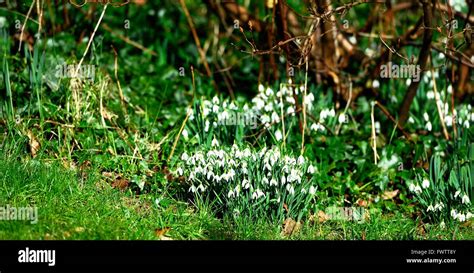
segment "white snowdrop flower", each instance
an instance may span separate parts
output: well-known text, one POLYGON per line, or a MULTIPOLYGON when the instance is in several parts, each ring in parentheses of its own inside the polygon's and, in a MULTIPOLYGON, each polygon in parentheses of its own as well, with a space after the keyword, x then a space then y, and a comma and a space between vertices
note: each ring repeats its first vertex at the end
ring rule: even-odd
POLYGON ((411 80, 409 77, 406 81, 406 85, 409 86, 411 84, 411 80))
POLYGON ((433 206, 431 205, 429 205, 426 211, 428 212, 433 211, 435 210, 433 206))
POLYGON ((255 192, 257 196, 257 199, 261 197, 265 197, 265 193, 261 190, 259 189, 258 188, 255 192))
POLYGON ((469 211, 466 215, 466 219, 468 219, 468 220, 473 217, 473 214, 470 212, 469 211))
POLYGON ((279 184, 277 182, 273 177, 270 181, 270 186, 276 186, 279 184))
POLYGON ((429 131, 433 130, 432 129, 432 125, 430 121, 428 121, 425 128, 429 131))
POLYGON ((278 123, 280 122, 280 118, 278 114, 275 112, 273 112, 271 116, 271 119, 272 123, 278 123))
POLYGON ((281 181, 281 185, 284 185, 286 182, 286 177, 283 175, 282 175, 281 179, 280 183, 281 181))
POLYGON ((441 60, 445 58, 445 55, 443 53, 439 53, 439 59, 441 59, 441 60))
POLYGON ((431 100, 435 98, 435 95, 433 91, 431 90, 429 91, 428 91, 426 95, 427 99, 430 99, 431 100))
POLYGON ((180 166, 176 171, 179 176, 182 176, 183 174, 183 170, 180 166))
POLYGON ((457 195, 458 197, 461 192, 460 190, 459 190, 455 192, 454 197, 455 198, 457 198, 457 195))
POLYGON ((431 75, 431 71, 427 71, 423 78, 424 82, 427 83, 428 83, 429 79, 430 81, 431 75))
POLYGON ((325 109, 324 109, 320 112, 320 116, 319 114, 320 121, 323 121, 327 118, 329 110, 325 109))
POLYGON ((309 190, 309 194, 311 195, 315 195, 316 191, 316 188, 314 186, 310 186, 309 190))
POLYGON ((205 187, 201 184, 196 188, 202 192, 206 191, 205 190, 205 187))
POLYGON ((211 171, 210 170, 207 174, 207 179, 209 180, 214 177, 214 173, 211 171))
POLYGON ((375 130, 378 135, 381 131, 381 126, 379 121, 376 121, 375 124, 375 130))
POLYGON ((241 184, 242 186, 242 188, 247 189, 250 187, 250 182, 246 179, 244 179, 241 184))
POLYGON ((301 191, 303 194, 307 193, 307 190, 304 188, 303 187, 301 191))
POLYGON ((374 80, 372 83, 372 87, 376 89, 378 89, 380 86, 380 82, 378 80, 374 80))
POLYGON ((464 1, 460 0, 449 0, 450 7, 451 5, 456 11, 461 12, 464 7, 466 7, 466 3, 464 1))
POLYGON ((470 126, 470 124, 468 120, 465 120, 463 124, 463 125, 465 128, 469 128, 470 126))
POLYGON ((414 123, 415 123, 414 119, 410 116, 408 120, 408 122, 413 124, 414 123))
POLYGON ((299 165, 305 164, 304 163, 305 161, 303 156, 301 154, 298 158, 298 161, 297 161, 299 165))
POLYGON ((445 118, 446 126, 451 127, 452 125, 452 120, 453 120, 451 116, 449 115, 448 114, 445 118))
POLYGON ((449 110, 449 106, 447 102, 444 104, 444 108, 445 112, 448 112, 449 110))
POLYGON ((213 105, 212 110, 214 113, 218 113, 219 111, 219 106, 217 105, 213 105))
POLYGON ((426 111, 423 115, 423 117, 425 121, 429 121, 429 116, 426 111))
POLYGON ((184 152, 181 157, 181 160, 186 161, 190 158, 189 157, 187 153, 185 152, 184 152))
POLYGON ((466 220, 466 216, 465 215, 461 213, 461 214, 458 215, 458 219, 460 222, 464 222, 466 220))
POLYGON ((416 185, 414 189, 414 192, 417 193, 421 193, 422 191, 421 187, 418 185, 416 185))
POLYGON ((355 36, 350 36, 348 39, 350 43, 355 44, 353 45, 357 44, 357 40, 355 36))
POLYGON ((234 191, 232 190, 231 189, 228 193, 227 197, 230 198, 234 197, 235 195, 234 191))
POLYGON ((331 117, 335 117, 336 114, 334 108, 333 108, 328 112, 328 116, 331 117))
POLYGON ((434 211, 438 210, 441 211, 444 206, 441 202, 440 204, 435 204, 434 209, 434 211))
POLYGON ((6 22, 7 21, 5 17, 1 16, 0 17, 0 28, 3 28, 5 26, 6 22))
POLYGON ((462 198, 462 203, 465 204, 469 204, 470 203, 470 199, 469 198, 465 193, 462 198))
POLYGON ((307 170, 308 173, 310 174, 314 174, 315 173, 315 169, 313 165, 310 165, 307 170))
POLYGON ((422 183, 422 187, 425 189, 429 187, 430 183, 428 179, 425 178, 422 183))
POLYGON ((195 193, 197 190, 197 188, 193 185, 192 185, 189 190, 190 192, 195 193))
POLYGON ((265 184, 269 184, 269 181, 267 177, 263 177, 262 179, 262 183, 265 184))
POLYGON ((264 114, 265 115, 262 115, 260 119, 262 123, 265 123, 263 124, 270 122, 270 117, 268 115, 264 114))
POLYGON ((452 85, 448 85, 447 89, 447 93, 450 94, 452 94, 453 90, 453 89, 452 85))
POLYGON ((273 95, 274 91, 269 87, 268 86, 265 92, 265 95, 269 97, 269 96, 273 95))
POLYGON ((205 132, 208 132, 209 130, 210 124, 209 120, 206 120, 205 125, 205 129, 204 127, 205 132))
POLYGON ((251 101, 255 104, 255 108, 258 110, 260 110, 265 106, 265 102, 261 99, 259 98, 255 98, 251 101))
POLYGON ((314 123, 310 126, 310 130, 314 131, 318 131, 319 128, 318 124, 314 123))
POLYGON ((219 144, 216 138, 215 137, 212 141, 211 145, 214 147, 218 146, 219 144))
POLYGON ((283 137, 282 134, 282 132, 278 129, 275 133, 275 137, 277 141, 281 141, 283 137))
POLYGON ((272 111, 273 109, 273 104, 271 103, 269 103, 265 105, 264 110, 268 112, 272 111))
POLYGON ((185 129, 183 129, 182 134, 185 139, 188 139, 189 138, 188 131, 185 129))
POLYGON ((206 117, 208 116, 210 111, 209 108, 205 107, 203 107, 203 116, 206 117))
POLYGON ((457 217, 457 211, 454 209, 452 209, 450 213, 450 214, 455 220, 457 217))
POLYGON ((341 123, 341 124, 346 122, 346 118, 345 114, 341 113, 338 118, 339 123, 341 123))
POLYGON ((376 53, 375 50, 372 49, 367 47, 364 52, 369 58, 373 58, 374 57, 376 53))
POLYGON ((440 226, 443 230, 446 226, 444 221, 443 220, 440 224, 440 226))
POLYGON ((259 92, 263 92, 265 89, 265 87, 261 84, 259 84, 258 89, 259 92))
POLYGON ((294 107, 291 106, 287 108, 287 114, 292 115, 294 115, 295 112, 294 107))
POLYGON ((213 104, 219 104, 219 98, 216 96, 214 96, 212 100, 213 104))
POLYGON ((293 186, 291 184, 287 184, 286 189, 289 193, 290 195, 294 195, 295 191, 293 186))

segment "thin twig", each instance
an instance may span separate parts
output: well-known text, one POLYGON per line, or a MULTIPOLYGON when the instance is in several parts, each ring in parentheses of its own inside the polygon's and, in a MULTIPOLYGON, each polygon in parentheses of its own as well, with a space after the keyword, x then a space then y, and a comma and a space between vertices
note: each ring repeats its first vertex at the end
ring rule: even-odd
POLYGON ((105 4, 102 12, 100 17, 92 34, 89 40, 88 44, 80 61, 77 67, 75 72, 75 76, 77 76, 78 73, 83 62, 85 57, 87 54, 92 43, 97 30, 105 14, 108 4, 105 4))
POLYGON ((26 25, 27 22, 29 17, 30 17, 32 10, 36 1, 37 0, 33 0, 33 1, 27 14, 24 22, 22 26, 22 27, 19 40, 19 45, 18 52, 22 51, 21 50, 22 43, 24 32, 26 25))

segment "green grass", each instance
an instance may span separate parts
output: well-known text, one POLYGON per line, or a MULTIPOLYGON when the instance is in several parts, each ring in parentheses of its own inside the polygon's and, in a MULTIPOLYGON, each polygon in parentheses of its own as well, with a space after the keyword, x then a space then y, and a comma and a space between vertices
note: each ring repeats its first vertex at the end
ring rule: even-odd
POLYGON ((301 230, 290 236, 281 235, 282 227, 264 220, 254 222, 244 219, 237 221, 217 219, 206 204, 196 204, 200 208, 166 197, 168 202, 160 202, 158 206, 153 200, 156 196, 152 194, 138 196, 112 188, 98 177, 92 170, 86 175, 66 170, 56 162, 46 164, 33 160, 26 162, 2 158, 0 162, 0 206, 21 207, 38 206, 38 221, 35 225, 27 221, 0 221, 0 239, 39 240, 63 239, 68 240, 94 239, 111 240, 126 240, 135 239, 154 240, 161 239, 155 234, 155 229, 171 228, 165 236, 175 239, 217 239, 274 240, 285 239, 308 240, 361 240, 462 239, 474 239, 472 227, 453 226, 443 229, 438 226, 428 226, 425 234, 421 235, 415 221, 401 214, 387 215, 376 214, 364 223, 359 223, 340 221, 328 221, 323 223, 308 221, 302 225, 301 230))
POLYGON ((197 239, 206 237, 206 225, 214 220, 207 215, 193 212, 185 203, 175 202, 166 208, 160 208, 147 195, 137 196, 114 189, 103 182, 92 172, 84 179, 71 171, 67 171, 57 163, 45 164, 35 160, 25 163, 3 158, 0 162, 0 206, 21 207, 38 206, 38 221, 35 225, 27 221, 0 221, 0 239, 106 239, 144 239, 149 240, 158 239, 155 233, 155 229, 172 227, 168 235, 176 238, 197 239))

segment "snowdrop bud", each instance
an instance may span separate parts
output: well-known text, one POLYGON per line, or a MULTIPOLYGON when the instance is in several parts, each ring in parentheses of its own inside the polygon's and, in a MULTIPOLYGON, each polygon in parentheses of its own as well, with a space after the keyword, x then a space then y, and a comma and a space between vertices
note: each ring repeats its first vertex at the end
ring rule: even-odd
POLYGON ((425 121, 429 121, 429 115, 425 112, 423 115, 423 116, 425 120, 425 121))
POLYGON ((298 158, 298 164, 300 165, 304 164, 304 157, 300 155, 298 158))
POLYGON ((465 204, 469 204, 470 203, 470 199, 469 198, 465 193, 462 198, 462 203, 465 204))
POLYGON ((425 189, 429 187, 430 183, 428 179, 425 178, 422 183, 422 187, 425 189))
POLYGON ((429 131, 433 130, 432 129, 432 125, 430 121, 428 121, 426 125, 426 129, 429 131))
POLYGON ((181 160, 186 161, 190 158, 189 157, 187 153, 185 152, 184 152, 181 157, 181 160))
POLYGON ((344 115, 343 113, 339 115, 338 120, 340 124, 341 122, 341 124, 346 122, 346 118, 345 113, 344 115))
POLYGON ((316 188, 313 186, 311 186, 309 190, 309 194, 314 195, 316 192, 316 188))
POLYGON ((380 87, 380 82, 378 80, 374 80, 372 83, 372 87, 376 89, 380 87))
POLYGON ((282 136, 283 138, 281 131, 278 129, 275 133, 275 137, 277 141, 278 141, 282 140, 282 136))

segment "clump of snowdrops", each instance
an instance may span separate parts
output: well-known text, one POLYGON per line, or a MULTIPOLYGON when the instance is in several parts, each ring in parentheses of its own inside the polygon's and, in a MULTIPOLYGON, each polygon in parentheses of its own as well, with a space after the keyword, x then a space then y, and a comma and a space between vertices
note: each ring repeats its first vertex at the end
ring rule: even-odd
POLYGON ((267 217, 276 221, 282 221, 288 217, 299 220, 309 214, 310 206, 314 201, 317 188, 315 180, 313 176, 318 170, 302 156, 296 158, 288 155, 283 155, 278 147, 266 148, 257 151, 247 147, 242 149, 236 145, 229 147, 219 147, 219 143, 214 138, 211 148, 196 151, 191 154, 183 153, 175 171, 177 175, 184 176, 189 186, 189 192, 200 198, 210 198, 217 201, 218 207, 225 213, 230 213, 235 217, 248 217, 252 218, 267 217))

